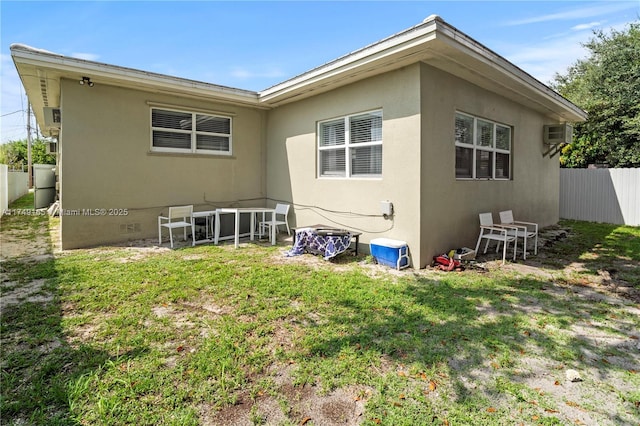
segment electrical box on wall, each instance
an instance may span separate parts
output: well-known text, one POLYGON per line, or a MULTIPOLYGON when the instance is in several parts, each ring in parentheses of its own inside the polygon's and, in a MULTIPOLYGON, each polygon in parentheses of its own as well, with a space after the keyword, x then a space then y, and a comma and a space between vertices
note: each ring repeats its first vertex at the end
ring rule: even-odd
POLYGON ((381 213, 384 217, 389 216, 393 215, 393 203, 387 200, 385 201, 381 201, 380 204, 381 213))

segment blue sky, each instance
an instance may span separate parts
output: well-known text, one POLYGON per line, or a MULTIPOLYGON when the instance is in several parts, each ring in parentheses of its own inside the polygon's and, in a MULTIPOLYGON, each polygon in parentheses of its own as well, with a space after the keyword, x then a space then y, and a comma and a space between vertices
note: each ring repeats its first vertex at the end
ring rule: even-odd
POLYGON ((0 142, 26 138, 26 99, 10 55, 9 45, 19 43, 65 55, 244 89, 259 91, 348 53, 415 25, 431 14, 438 14, 447 22, 512 62, 545 83, 551 81, 556 72, 564 73, 569 66, 587 54, 581 44, 593 37, 593 30, 624 29, 628 23, 640 20, 640 1, 393 1, 286 1, 282 2, 216 1, 111 1, 99 2, 77 1, 1 1, 0 6, 0 97, 0 142))

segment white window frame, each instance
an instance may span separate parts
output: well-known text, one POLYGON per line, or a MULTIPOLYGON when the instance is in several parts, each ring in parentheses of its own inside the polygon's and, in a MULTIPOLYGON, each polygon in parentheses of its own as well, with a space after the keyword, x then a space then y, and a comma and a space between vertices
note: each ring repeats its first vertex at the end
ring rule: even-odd
POLYGON ((507 181, 512 179, 513 135, 513 130, 511 126, 501 123, 458 111, 457 110, 454 117, 460 116, 473 120, 473 133, 471 137, 472 144, 459 142, 455 136, 456 130, 455 117, 454 119, 454 139, 456 147, 472 150, 472 177, 457 177, 457 162, 454 168, 457 180, 498 180, 507 181), (487 152, 491 154, 491 177, 478 177, 478 171, 477 160, 479 152, 487 152), (491 124, 492 128, 490 146, 484 146, 480 144, 480 140, 478 133, 478 121, 491 124), (496 172, 497 158, 498 154, 503 154, 508 155, 508 177, 504 177, 496 176, 496 172), (509 149, 498 148, 496 145, 498 128, 506 129, 509 133, 509 149))
POLYGON ((384 138, 383 131, 383 125, 384 121, 382 108, 376 110, 366 111, 321 121, 317 122, 317 177, 324 179, 378 179, 382 177, 382 157, 380 160, 381 172, 368 174, 353 174, 351 161, 352 157, 352 151, 358 148, 377 146, 382 147, 384 138), (379 131, 379 140, 374 140, 366 142, 351 143, 351 136, 350 125, 352 119, 367 115, 379 116, 381 124, 379 131), (345 167, 344 174, 322 174, 322 157, 321 153, 324 151, 338 151, 341 150, 345 152, 345 167), (322 129, 324 124, 339 122, 341 119, 344 123, 344 143, 336 145, 322 146, 322 129))
POLYGON ((233 140, 232 136, 233 130, 233 121, 232 117, 223 115, 196 111, 192 111, 167 107, 150 107, 150 148, 152 152, 213 155, 231 156, 233 151, 233 140), (153 114, 154 110, 160 111, 175 112, 191 115, 191 123, 195 123, 190 130, 175 129, 171 128, 153 126, 153 114), (190 134, 190 149, 181 148, 161 147, 154 146, 154 131, 157 131, 180 134, 190 134), (222 119, 229 120, 229 133, 221 133, 202 131, 197 129, 197 116, 204 116, 222 119), (229 150, 197 149, 197 135, 225 137, 229 139, 229 150))

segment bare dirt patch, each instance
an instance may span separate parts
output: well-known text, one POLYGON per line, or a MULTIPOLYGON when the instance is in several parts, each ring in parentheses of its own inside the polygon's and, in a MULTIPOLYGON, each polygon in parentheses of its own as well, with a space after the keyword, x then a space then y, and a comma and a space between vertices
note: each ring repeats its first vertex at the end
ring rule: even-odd
MULTIPOLYGON (((24 262, 30 260, 43 261, 51 258, 53 254, 60 251, 59 236, 59 219, 45 216, 43 226, 34 228, 32 224, 28 224, 28 230, 21 227, 15 229, 11 223, 15 218, 3 216, 0 220, 0 262, 11 260, 19 259, 24 262)), ((37 220, 43 218, 42 216, 37 216, 37 220)))
POLYGON ((0 239, 1 239, 0 250, 0 259, 4 260, 29 257, 49 254, 51 251, 50 243, 47 237, 43 235, 42 237, 28 240, 22 238, 22 231, 18 230, 3 230, 0 239))
POLYGON ((52 300, 53 296, 43 291, 43 287, 47 281, 43 279, 38 279, 22 285, 18 283, 10 282, 3 283, 4 288, 10 288, 11 290, 3 292, 2 297, 0 300, 0 306, 2 310, 6 309, 9 306, 24 302, 45 303, 52 300))
POLYGON ((366 398, 372 394, 372 388, 364 386, 352 386, 341 388, 325 394, 321 393, 317 386, 312 385, 296 386, 292 384, 292 372, 295 367, 291 365, 273 365, 265 375, 274 382, 275 387, 273 391, 268 394, 262 392, 252 398, 248 392, 244 393, 235 404, 217 411, 209 407, 202 407, 202 424, 207 426, 224 425, 250 426, 257 424, 277 425, 286 423, 333 426, 342 425, 353 426, 361 424, 364 420, 366 398))

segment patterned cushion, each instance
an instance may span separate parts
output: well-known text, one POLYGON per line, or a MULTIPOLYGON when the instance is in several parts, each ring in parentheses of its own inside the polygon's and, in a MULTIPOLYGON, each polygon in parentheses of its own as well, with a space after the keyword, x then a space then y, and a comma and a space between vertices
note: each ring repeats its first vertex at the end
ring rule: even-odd
POLYGON ((312 228, 301 228, 296 231, 296 241, 292 249, 284 254, 287 256, 293 256, 300 255, 306 252, 314 254, 318 254, 323 256, 326 261, 347 250, 350 245, 352 236, 349 232, 343 235, 320 235, 312 228))

